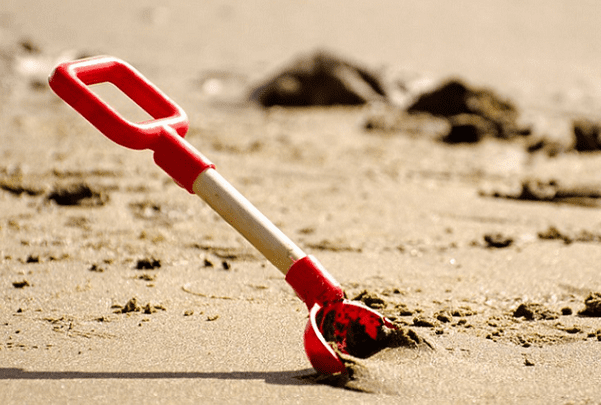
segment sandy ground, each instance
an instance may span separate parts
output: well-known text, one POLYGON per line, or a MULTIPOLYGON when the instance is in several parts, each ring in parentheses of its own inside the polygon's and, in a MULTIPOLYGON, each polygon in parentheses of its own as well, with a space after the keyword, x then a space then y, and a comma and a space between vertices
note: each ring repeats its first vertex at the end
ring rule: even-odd
MULTIPOLYGON (((485 197, 490 190, 508 190, 528 177, 600 188, 600 153, 529 154, 522 143, 489 140, 473 145, 445 145, 419 133, 365 131, 362 124, 373 111, 371 106, 264 110, 243 100, 253 86, 301 53, 326 48, 392 77, 430 81, 452 76, 489 87, 512 100, 549 130, 548 136, 561 138, 573 117, 601 120, 601 38, 597 34, 601 8, 596 2, 529 1, 521 2, 316 2, 222 1, 98 2, 5 0, 0 11, 0 248, 0 403, 385 403, 601 403, 601 319, 580 314, 590 293, 601 291, 601 213, 598 200, 582 204, 538 202, 485 197), (187 139, 214 162, 222 174, 304 250, 318 257, 352 297, 365 290, 381 298, 380 309, 427 341, 432 348, 386 350, 353 366, 354 377, 342 388, 316 382, 301 342, 307 313, 279 272, 197 198, 177 187, 152 161, 150 152, 130 152, 107 140, 53 94, 44 82, 58 59, 106 53, 129 61, 185 109, 192 123, 187 139), (62 206, 52 200, 53 193, 71 187, 89 188, 93 195, 79 204, 62 206), (531 320, 515 312, 521 305, 533 315, 531 320), (139 311, 122 310, 135 297, 139 311), (491 239, 511 242, 505 247, 492 247, 491 239)), ((107 89, 106 97, 133 119, 140 113, 107 89)))

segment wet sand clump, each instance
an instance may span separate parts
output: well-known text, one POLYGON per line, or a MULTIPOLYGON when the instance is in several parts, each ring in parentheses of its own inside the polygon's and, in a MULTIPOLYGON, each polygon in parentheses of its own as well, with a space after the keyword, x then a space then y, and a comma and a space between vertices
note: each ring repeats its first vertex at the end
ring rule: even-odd
POLYGON ((591 292, 585 300, 585 309, 584 309, 578 313, 583 316, 594 317, 601 317, 601 292, 591 292))
POLYGON ((161 262, 159 259, 153 258, 144 258, 138 260, 135 267, 138 270, 153 270, 161 267, 161 262))
POLYGON ((560 315, 556 312, 551 310, 540 304, 534 303, 523 303, 514 311, 513 316, 516 318, 522 317, 529 321, 544 320, 550 320, 557 319, 560 315))
POLYGON ((63 206, 102 206, 108 202, 108 195, 104 193, 94 190, 84 183, 77 183, 66 186, 57 188, 47 196, 48 201, 53 201, 57 204, 63 206))
POLYGON ((132 297, 124 306, 117 304, 112 306, 114 313, 127 314, 125 313, 140 312, 146 314, 152 314, 160 310, 165 312, 165 308, 161 305, 156 305, 149 303, 145 305, 140 305, 136 297, 132 297))
POLYGON ((312 55, 301 58, 275 76, 257 87, 252 93, 250 98, 265 107, 279 106, 292 107, 344 105, 359 105, 371 101, 384 99, 385 95, 383 87, 379 80, 376 76, 365 69, 342 60, 326 52, 319 51, 312 55))
POLYGON ((517 109, 511 101, 503 99, 490 90, 472 88, 459 79, 451 79, 434 90, 423 94, 406 110, 411 113, 427 113, 449 119, 453 126, 450 133, 443 140, 449 143, 477 142, 484 136, 488 134, 498 138, 509 138, 521 133, 516 122, 517 118, 517 109))

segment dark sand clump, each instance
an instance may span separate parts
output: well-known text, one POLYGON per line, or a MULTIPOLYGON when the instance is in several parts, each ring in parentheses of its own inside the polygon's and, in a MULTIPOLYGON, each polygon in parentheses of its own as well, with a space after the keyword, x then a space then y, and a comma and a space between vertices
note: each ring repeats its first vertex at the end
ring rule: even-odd
POLYGON ((458 79, 451 79, 433 91, 423 94, 406 110, 411 113, 423 112, 449 119, 452 125, 451 131, 443 140, 448 143, 471 143, 479 141, 483 136, 488 135, 499 138, 509 138, 522 133, 517 124, 517 109, 511 101, 503 99, 490 90, 473 88, 458 79))
POLYGON ((47 199, 53 201, 57 204, 63 206, 102 206, 108 202, 108 194, 94 190, 86 184, 82 183, 76 183, 66 186, 57 188, 48 195, 47 199))
POLYGON ((357 296, 352 299, 355 301, 360 301, 367 306, 373 309, 380 310, 386 308, 386 301, 373 292, 369 292, 366 290, 362 290, 357 296))
POLYGON ((523 303, 514 311, 513 316, 516 318, 522 317, 526 319, 531 321, 540 320, 551 320, 559 318, 559 313, 551 310, 540 304, 534 303, 523 303))
POLYGON ((573 126, 575 139, 575 149, 580 152, 592 152, 601 150, 601 123, 587 119, 578 119, 573 122, 573 126))
POLYGON ((371 101, 384 99, 385 95, 383 87, 379 80, 376 76, 365 69, 340 59, 326 52, 319 51, 314 54, 297 60, 274 77, 263 83, 253 90, 250 98, 265 107, 279 106, 294 107, 344 105, 359 105, 371 101))
POLYGON ((161 261, 158 259, 150 257, 151 258, 147 258, 139 259, 136 264, 135 268, 138 270, 153 270, 161 267, 161 261))
POLYGON ((583 316, 594 317, 601 317, 601 292, 591 292, 585 300, 585 308, 578 313, 583 316))
POLYGON ((133 297, 123 306, 117 304, 112 306, 114 313, 119 313, 123 314, 135 312, 140 312, 146 314, 152 314, 160 310, 165 312, 165 308, 161 305, 156 305, 149 303, 145 305, 140 305, 136 297, 133 297))

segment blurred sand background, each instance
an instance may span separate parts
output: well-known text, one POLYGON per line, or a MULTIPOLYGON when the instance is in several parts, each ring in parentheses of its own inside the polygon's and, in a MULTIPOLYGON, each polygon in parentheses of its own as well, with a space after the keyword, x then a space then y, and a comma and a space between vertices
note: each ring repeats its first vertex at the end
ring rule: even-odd
POLYGON ((589 293, 601 290, 601 212, 599 206, 518 201, 481 196, 483 190, 512 188, 526 177, 600 186, 600 152, 549 155, 526 153, 523 143, 489 140, 473 145, 449 146, 415 133, 369 133, 361 126, 372 107, 260 108, 245 101, 251 89, 300 55, 322 48, 374 70, 387 79, 429 84, 455 76, 511 99, 527 117, 535 117, 550 138, 564 139, 574 117, 601 120, 601 6, 595 1, 420 2, 386 1, 277 2, 273 1, 4 1, 0 9, 0 174, 4 185, 13 182, 25 192, 0 190, 0 403, 467 403, 601 403, 601 320, 579 314, 589 293), (61 59, 108 53, 128 61, 184 108, 190 118, 189 141, 218 165, 219 171, 306 251, 318 257, 352 297, 366 289, 382 297, 388 310, 433 345, 432 351, 387 350, 364 362, 345 390, 304 378, 313 372, 301 346, 306 310, 280 274, 202 203, 179 188, 153 164, 150 153, 128 151, 111 143, 56 97, 44 83, 54 64, 61 59), (53 191, 72 184, 90 186, 99 199, 85 206, 60 206, 47 199, 53 191), (531 321, 514 315, 520 304, 538 304, 542 315, 531 321), (134 297, 149 312, 114 313, 134 297), (485 235, 499 235, 513 242, 505 248, 491 248, 485 235))

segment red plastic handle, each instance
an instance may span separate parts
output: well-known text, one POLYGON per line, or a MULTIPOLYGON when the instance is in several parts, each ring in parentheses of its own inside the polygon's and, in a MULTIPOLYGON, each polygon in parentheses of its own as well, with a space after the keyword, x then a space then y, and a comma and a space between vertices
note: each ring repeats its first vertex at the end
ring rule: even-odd
POLYGON ((56 67, 49 77, 49 83, 54 92, 110 139, 125 147, 133 149, 150 149, 154 151, 154 161, 178 182, 182 186, 192 193, 192 184, 201 172, 214 165, 183 139, 188 129, 188 118, 183 110, 134 68, 122 60, 108 56, 100 56, 91 58, 62 63, 56 67), (149 114, 154 119, 138 123, 131 122, 123 117, 88 88, 89 85, 98 84, 104 82, 112 83, 149 114))
POLYGON ((182 136, 186 134, 188 127, 188 120, 185 112, 129 64, 116 58, 108 56, 102 56, 63 63, 56 67, 48 79, 52 90, 109 138, 120 145, 134 149, 146 149, 151 148, 165 125, 172 127, 182 136), (98 84, 105 82, 112 83, 155 119, 139 123, 134 123, 127 120, 89 89, 89 85, 98 84))

